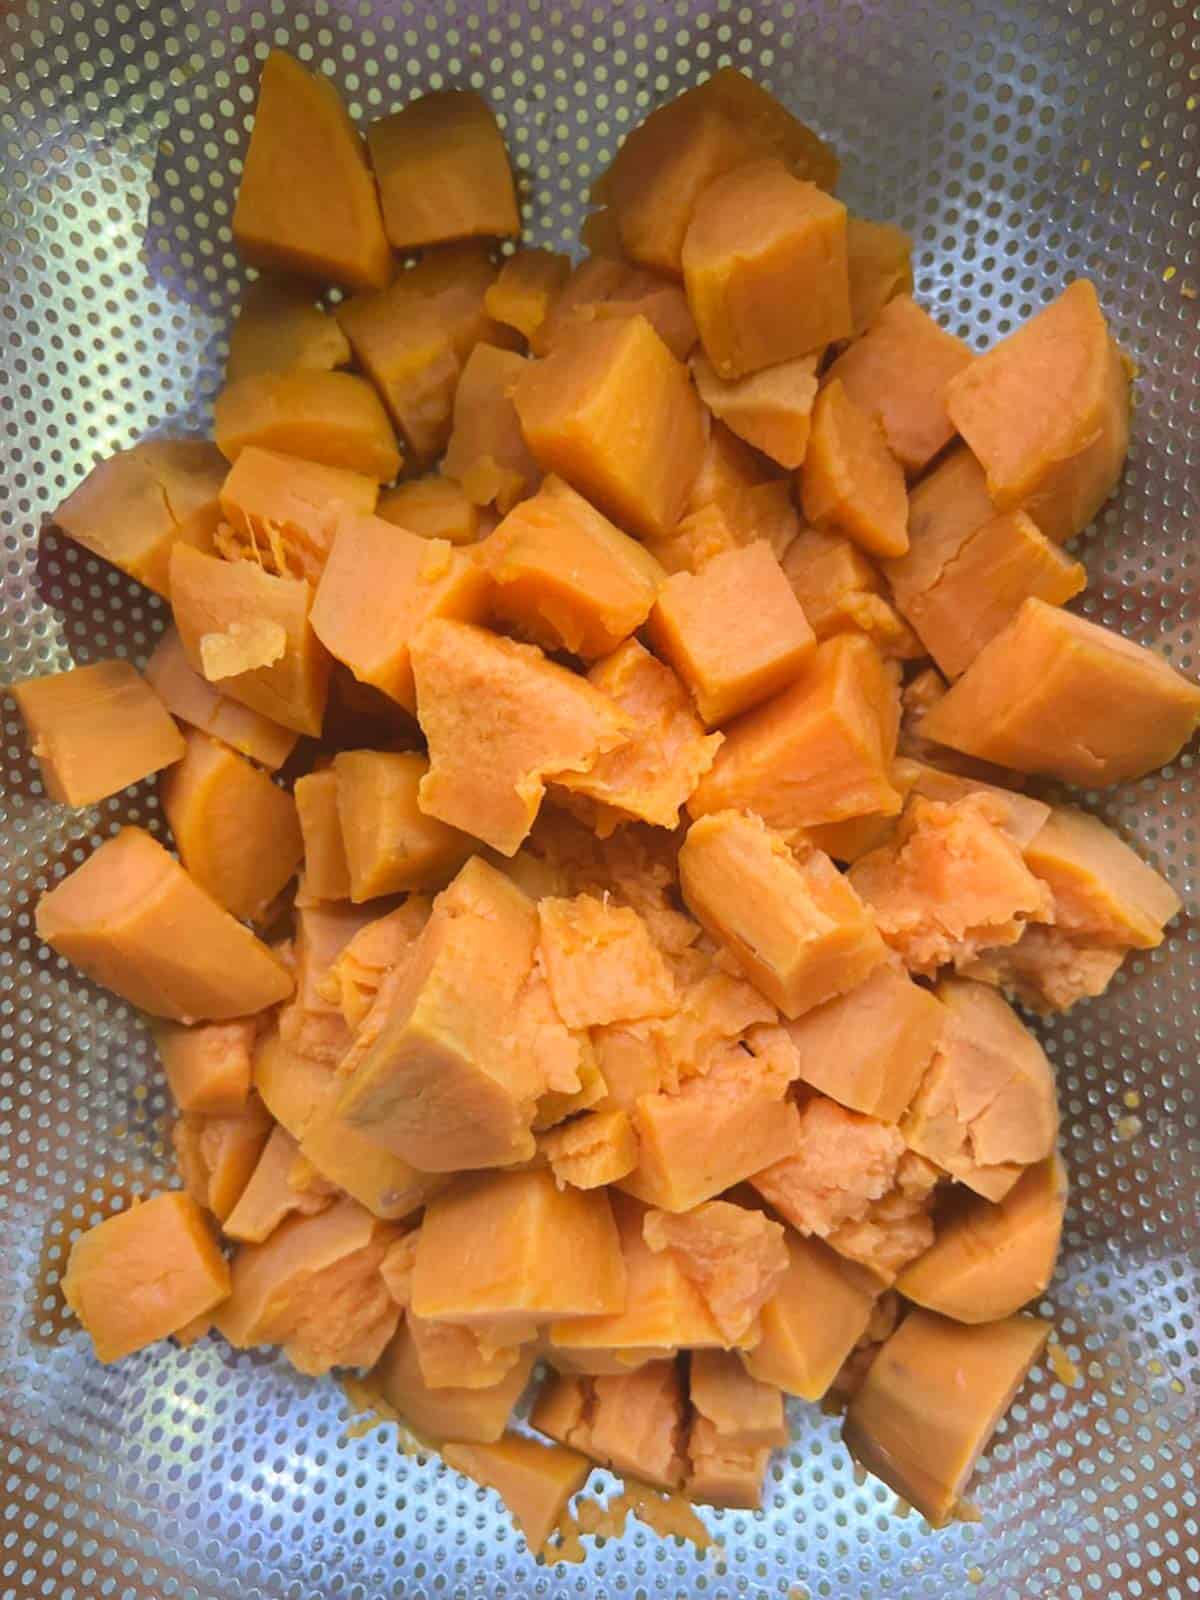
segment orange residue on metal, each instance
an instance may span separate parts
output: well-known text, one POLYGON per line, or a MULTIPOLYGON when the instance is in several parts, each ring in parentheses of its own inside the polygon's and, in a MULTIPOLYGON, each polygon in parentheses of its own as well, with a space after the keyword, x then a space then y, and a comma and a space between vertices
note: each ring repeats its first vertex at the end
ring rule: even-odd
POLYGON ((1139 1091, 1132 1089, 1126 1091, 1123 1096, 1123 1102, 1126 1107, 1130 1109, 1134 1109, 1141 1105, 1141 1096, 1139 1091))
POLYGON ((1082 1372, 1055 1338, 1051 1338, 1047 1343, 1046 1352, 1048 1363, 1056 1378, 1067 1387, 1074 1387, 1082 1382, 1082 1372))
POLYGON ((983 1583, 984 1573, 978 1566, 974 1566, 967 1570, 966 1576, 971 1583, 977 1585, 983 1583))
POLYGON ((691 1542, 701 1555, 717 1543, 690 1503, 682 1496, 633 1483, 605 1504, 591 1497, 580 1497, 573 1513, 568 1512, 560 1519, 554 1542, 547 1546, 548 1559, 577 1562, 584 1558, 579 1536, 588 1535, 604 1538, 621 1538, 630 1515, 635 1516, 663 1538, 674 1536, 691 1542))
POLYGON ((1183 281, 1180 286, 1180 292, 1185 298, 1193 300, 1200 296, 1200 291, 1195 284, 1189 281, 1183 281))
POLYGON ((1130 1141, 1134 1139, 1141 1133, 1143 1126, 1141 1119, 1132 1115, 1119 1118, 1114 1127, 1118 1137, 1124 1141, 1130 1141))
POLYGON ((346 1375, 339 1382, 350 1406, 352 1419, 343 1429, 343 1438, 348 1441, 366 1437, 381 1425, 391 1423, 397 1426, 397 1444, 402 1454, 415 1456, 432 1453, 431 1447, 425 1445, 409 1429, 400 1415, 368 1380, 346 1375))
POLYGON ((973 1503, 961 1498, 956 1504, 953 1514, 953 1521, 967 1523, 980 1523, 983 1519, 983 1515, 980 1509, 973 1503))
POLYGON ((1173 265, 1166 268, 1163 274, 1163 282, 1171 282, 1177 274, 1177 268, 1173 265))

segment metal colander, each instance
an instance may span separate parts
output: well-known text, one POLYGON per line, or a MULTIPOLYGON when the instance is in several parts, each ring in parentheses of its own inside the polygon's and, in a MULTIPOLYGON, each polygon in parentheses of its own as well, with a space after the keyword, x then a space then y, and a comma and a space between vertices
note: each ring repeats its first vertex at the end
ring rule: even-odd
MULTIPOLYGON (((493 101, 519 170, 530 240, 571 247, 587 183, 648 108, 728 61, 746 67, 836 144, 846 161, 841 192, 856 212, 897 220, 914 234, 918 290, 944 325, 982 349, 1051 298, 1073 274, 1090 274, 1139 373, 1133 447, 1122 491, 1082 546, 1090 573, 1083 611, 1163 650, 1194 675, 1200 554, 1193 544, 1200 448, 1200 14, 1189 0, 909 0, 548 4, 541 0, 224 0, 210 7, 139 0, 16 0, 0 7, 0 527, 3 539, 2 681, 118 654, 142 663, 166 617, 162 602, 39 525, 96 458, 145 435, 205 430, 243 275, 228 228, 262 57, 279 44, 332 74, 360 119, 394 108, 420 89, 474 85, 493 101)), ((1087 804, 1135 837, 1187 901, 1165 948, 1129 960, 1108 995, 1044 1030, 1059 1079, 1073 1189, 1061 1268, 1044 1308, 1073 1363, 1043 1363, 998 1432, 971 1492, 983 1519, 934 1534, 877 1482, 854 1472, 834 1419, 797 1407, 793 1445, 774 1459, 762 1514, 704 1511, 719 1544, 705 1556, 634 1523, 578 1566, 535 1564, 496 1498, 432 1459, 401 1454, 391 1427, 355 1438, 340 1389, 300 1378, 280 1360, 207 1341, 187 1352, 165 1345, 105 1370, 62 1312, 57 1279, 71 1235, 137 1193, 172 1183, 163 1092, 146 1033, 131 1011, 41 948, 31 925, 35 897, 125 821, 162 829, 153 783, 77 813, 47 804, 11 702, 4 702, 0 1040, 0 1597, 275 1600, 548 1596, 978 1597, 1155 1600, 1199 1594, 1200 1307, 1195 758, 1087 804)))

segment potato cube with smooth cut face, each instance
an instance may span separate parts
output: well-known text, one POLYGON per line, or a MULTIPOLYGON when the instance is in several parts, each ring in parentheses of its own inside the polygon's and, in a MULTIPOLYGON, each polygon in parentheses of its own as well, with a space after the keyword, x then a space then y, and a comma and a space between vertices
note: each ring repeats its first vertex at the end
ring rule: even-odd
POLYGON ((847 257, 851 306, 852 334, 856 338, 865 331, 891 299, 900 294, 910 294, 913 288, 912 241, 908 234, 894 224, 850 216, 847 220, 847 257))
POLYGON ((328 901, 346 900, 350 894, 350 877, 337 807, 337 774, 332 766, 297 778, 293 791, 304 848, 303 874, 305 892, 317 900, 328 901))
POLYGON ((1162 942, 1165 927, 1181 910, 1180 898, 1171 885, 1114 832, 1098 819, 1072 807, 1055 807, 1038 832, 1024 846, 1026 864, 1049 888, 1054 899, 1054 925, 1079 938, 1102 945, 1150 949, 1162 942))
POLYGON ((676 1361, 652 1361, 627 1374, 550 1378, 539 1395, 530 1418, 533 1426, 617 1472, 626 1473, 665 1489, 679 1487, 687 1466, 681 1448, 685 1424, 685 1400, 681 1377, 676 1361))
POLYGON ((213 736, 271 771, 281 766, 294 748, 300 735, 225 695, 190 666, 177 630, 168 626, 146 664, 144 675, 172 716, 213 736))
POLYGON ((234 463, 244 448, 257 446, 370 478, 377 483, 388 481, 397 475, 403 461, 390 420, 371 384, 357 374, 296 369, 285 373, 262 373, 245 377, 227 385, 214 402, 214 437, 224 457, 234 463))
POLYGON ((314 287, 268 273, 251 282, 243 295, 230 330, 226 382, 261 372, 283 372, 297 368, 326 371, 349 365, 351 358, 350 346, 332 314, 317 306, 314 287))
POLYGON ((817 356, 800 356, 771 365, 741 379, 721 379, 705 355, 693 356, 690 367, 698 391, 707 408, 735 434, 789 471, 798 468, 806 457, 812 411, 817 392, 817 356))
POLYGON ((433 1388, 424 1379, 411 1326, 405 1318, 374 1368, 368 1383, 421 1436, 447 1442, 491 1443, 501 1438, 528 1379, 536 1357, 533 1345, 527 1346, 513 1366, 495 1383, 486 1387, 453 1386, 433 1388))
POLYGON ((396 892, 442 887, 474 851, 474 840, 421 811, 418 802, 419 787, 430 765, 420 752, 341 751, 334 759, 337 813, 348 870, 351 901, 360 902, 396 892))
POLYGON ((814 404, 809 445, 799 477, 800 501, 805 518, 811 524, 843 533, 873 556, 900 557, 908 548, 908 501, 903 471, 888 447, 878 421, 851 399, 840 379, 835 376, 825 381, 814 404))
POLYGON ((789 1263, 786 1275, 760 1314, 762 1336, 753 1349, 741 1353, 742 1364, 751 1377, 812 1402, 824 1396, 841 1366, 866 1329, 875 1297, 839 1256, 819 1240, 803 1238, 789 1228, 785 1236, 789 1263))
POLYGON ((459 482, 472 502, 482 507, 493 506, 503 516, 538 486, 542 473, 525 440, 511 395, 529 363, 523 355, 480 341, 466 358, 455 392, 452 428, 440 470, 453 480, 459 482))

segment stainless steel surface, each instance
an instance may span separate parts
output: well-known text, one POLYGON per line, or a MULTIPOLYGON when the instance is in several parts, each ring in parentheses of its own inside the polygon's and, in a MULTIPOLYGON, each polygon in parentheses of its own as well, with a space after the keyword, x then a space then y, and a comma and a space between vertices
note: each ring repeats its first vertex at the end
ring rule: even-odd
MULTIPOLYGON (((205 428, 241 274, 228 227, 260 58, 277 42, 330 70, 362 118, 393 107, 419 88, 474 83, 494 100, 520 170, 532 240, 571 244, 585 186, 631 121, 720 62, 742 63, 834 140, 846 159, 842 193, 855 208, 914 230, 920 291, 948 327, 985 347, 1079 272, 1092 275, 1139 373, 1134 445, 1122 493, 1083 545, 1092 581, 1082 607, 1197 672, 1197 469, 1200 456, 1200 11, 1164 0, 1012 5, 921 0, 559 6, 491 0, 181 5, 61 0, 0 8, 0 513, 4 595, 0 681, 117 653, 141 662, 164 618, 160 602, 38 526, 97 456, 144 435, 205 428)), ((390 1430, 349 1440, 341 1391, 209 1341, 186 1353, 164 1346, 106 1371, 58 1308, 57 1272, 69 1234, 128 1194, 169 1180, 162 1094, 144 1032, 129 1011, 47 956, 31 931, 35 895, 125 820, 161 826, 153 786, 75 814, 46 804, 10 702, 5 703, 1 831, 5 913, 0 938, 0 1597, 239 1597, 627 1596, 944 1597, 1165 1600, 1200 1593, 1197 1486, 1200 1306, 1195 759, 1091 804, 1136 836, 1188 900, 1163 950, 1130 961, 1108 997, 1049 1029, 1075 1183, 1064 1260, 1046 1307, 1082 1378, 1069 1389, 1044 1365, 1000 1430, 975 1484, 982 1521, 933 1535, 874 1480, 858 1482, 833 1420, 800 1408, 792 1448, 775 1459, 763 1514, 704 1512, 721 1546, 703 1557, 636 1524, 577 1568, 535 1565, 496 1500, 437 1463, 401 1455, 390 1430)))

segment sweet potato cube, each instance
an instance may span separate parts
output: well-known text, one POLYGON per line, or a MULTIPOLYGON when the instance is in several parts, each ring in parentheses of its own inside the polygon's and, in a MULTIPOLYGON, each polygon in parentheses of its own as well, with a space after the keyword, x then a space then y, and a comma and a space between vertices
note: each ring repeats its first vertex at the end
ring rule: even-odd
POLYGON ((177 547, 171 562, 172 602, 175 623, 189 666, 203 674, 202 642, 209 636, 224 636, 234 627, 268 621, 283 631, 283 653, 269 665, 250 667, 220 679, 220 693, 237 701, 266 718, 299 733, 320 734, 328 691, 330 659, 309 622, 314 595, 306 580, 273 576, 249 562, 231 562, 184 547, 177 547))
POLYGON ((540 955, 557 1012, 568 1026, 581 1028, 667 1015, 675 1006, 675 986, 664 957, 654 943, 643 919, 631 908, 583 893, 571 899, 548 897, 539 901, 537 908, 540 930, 540 955))
POLYGON ((607 1193, 558 1187, 548 1169, 528 1170, 465 1176, 430 1201, 422 1223, 412 1283, 412 1310, 419 1316, 476 1327, 485 1326, 516 1343, 527 1338, 544 1322, 618 1312, 626 1302, 626 1271, 607 1193))
POLYGON ((997 1205, 975 1194, 959 1192, 952 1200, 958 1201, 939 1215, 934 1245, 899 1274, 896 1287, 913 1303, 966 1324, 990 1322, 1012 1314, 1044 1293, 1056 1264, 1067 1197, 1067 1172, 1056 1154, 1027 1168, 1019 1180, 997 1205))
POLYGON ((497 274, 485 246, 470 242, 430 251, 382 293, 358 296, 339 304, 335 314, 352 347, 358 364, 364 369, 417 461, 427 461, 441 452, 449 436, 455 393, 464 363, 477 341, 503 342, 503 333, 484 310, 484 295, 497 274))
POLYGON ((1081 532, 1113 490, 1123 466, 1129 442, 1130 375, 1106 322, 1093 284, 1079 279, 1044 309, 955 377, 946 391, 950 418, 986 471, 988 491, 998 510, 1024 509, 1051 540, 1061 544, 1081 532))
POLYGON ((900 608, 904 610, 912 599, 934 588, 943 572, 974 533, 997 515, 988 493, 985 472, 968 448, 961 443, 948 451, 944 458, 911 488, 909 499, 909 548, 904 554, 884 562, 883 569, 900 608))
POLYGON ((793 1147, 785 1157, 751 1177, 752 1186, 783 1217, 804 1236, 815 1234, 838 1247, 838 1232, 843 1224, 861 1222, 874 1204, 893 1190, 906 1151, 903 1137, 895 1126, 848 1110, 824 1096, 815 1095, 802 1100, 793 1147))
POLYGON ((206 1315, 230 1293, 230 1273, 200 1208, 183 1192, 157 1195, 97 1224, 73 1241, 63 1281, 64 1298, 91 1337, 97 1358, 106 1365, 176 1332, 194 1319, 206 1315))
POLYGON ((739 166, 706 186, 695 204, 682 247, 681 261, 687 295, 707 358, 720 379, 738 379, 784 361, 808 355, 851 333, 845 206, 812 183, 795 177, 781 161, 773 158, 739 166))
POLYGON ((1050 1324, 1025 1315, 968 1328, 919 1308, 910 1313, 880 1349, 847 1412, 842 1437, 854 1457, 881 1478, 935 1526, 949 1521, 968 1483, 978 1457, 1046 1342, 1050 1324))
POLYGON ((293 1044, 281 1038, 278 1027, 273 1025, 263 1033, 256 1044, 252 1066, 253 1087, 272 1116, 299 1141, 318 1110, 338 1094, 339 1082, 331 1065, 305 1054, 293 1044))
POLYGON ((441 469, 448 477, 459 482, 470 499, 479 506, 494 505, 502 516, 534 489, 540 480, 540 470, 526 443, 512 396, 529 363, 524 356, 488 343, 478 343, 467 357, 455 392, 452 427, 441 469))
POLYGON ((772 1298, 761 1308, 761 1338, 752 1350, 741 1352, 742 1364, 752 1377, 810 1401, 819 1400, 826 1392, 843 1363, 867 1328, 875 1297, 839 1256, 824 1244, 787 1230, 785 1236, 789 1267, 772 1298))
POLYGON ((158 695, 127 661, 114 660, 14 683, 9 690, 24 721, 33 753, 37 757, 45 790, 52 801, 77 807, 93 804, 182 759, 185 741, 158 695))
POLYGON ((1016 943, 1028 921, 1052 921, 1052 898, 1025 865, 1018 845, 997 823, 1001 814, 985 793, 973 793, 950 803, 911 797, 895 834, 888 842, 858 859, 850 869, 849 881, 873 910, 880 932, 912 972, 929 977, 946 963, 965 964, 981 950, 1016 943))
POLYGON ((840 633, 859 632, 871 639, 885 656, 906 659, 926 653, 923 644, 884 597, 881 576, 871 559, 852 541, 836 532, 805 528, 798 533, 781 558, 783 569, 818 641, 840 633))
POLYGON ((160 638, 144 669, 145 677, 168 710, 178 719, 205 732, 272 771, 282 765, 296 745, 299 735, 220 692, 190 666, 177 630, 169 626, 160 638))
POLYGON ((400 1313, 386 1289, 378 1267, 400 1230, 380 1221, 346 1197, 315 1216, 286 1218, 263 1243, 241 1245, 232 1262, 232 1291, 214 1319, 218 1329, 235 1348, 280 1344, 292 1365, 309 1376, 320 1376, 335 1366, 372 1367, 395 1331, 400 1313))
POLYGON ((687 905, 713 937, 724 946, 752 983, 788 1017, 795 1017, 859 985, 885 958, 886 950, 868 910, 825 855, 814 849, 793 852, 780 834, 770 831, 754 813, 727 811, 708 814, 692 824, 679 855, 680 885, 687 905))
MULTIPOLYGON (((631 1197, 613 1189, 610 1194, 611 1208, 618 1230, 625 1270, 626 1296, 623 1307, 614 1312, 554 1322, 549 1329, 549 1356, 581 1371, 617 1373, 682 1348, 722 1348, 727 1342, 699 1288, 684 1272, 677 1257, 671 1251, 653 1252, 645 1241, 643 1229, 647 1208, 631 1197)), ((752 1343, 753 1329, 740 1343, 752 1343)))
POLYGON ((908 234, 894 224, 877 222, 850 216, 847 220, 847 257, 853 338, 860 336, 875 319, 889 301, 898 295, 912 293, 913 277, 911 260, 912 242, 908 234))
POLYGON ((1024 847, 1026 864, 1050 889, 1054 899, 1054 922, 1058 927, 1091 942, 1143 949, 1153 948, 1162 942, 1165 925, 1177 915, 1182 905, 1173 887, 1108 827, 1094 817, 1071 807, 1055 807, 1040 829, 1024 847))
POLYGON ((456 546, 474 544, 480 534, 481 522, 480 509, 467 496, 461 485, 435 472, 401 484, 382 495, 375 509, 377 517, 427 539, 440 539, 456 546))
POLYGON ((679 1370, 674 1360, 648 1362, 633 1372, 591 1377, 550 1377, 542 1388, 531 1413, 532 1426, 612 1469, 665 1489, 679 1487, 687 1466, 682 1450, 685 1421, 685 1399, 679 1370))
POLYGON ((716 499, 687 513, 666 540, 646 540, 646 548, 668 573, 685 572, 698 573, 718 556, 762 540, 780 560, 799 532, 800 524, 787 481, 779 479, 720 493, 716 499))
POLYGON ((684 510, 689 513, 720 500, 728 494, 752 488, 773 480, 773 465, 748 445, 720 420, 713 419, 710 423, 704 455, 698 472, 692 483, 684 510))
POLYGON ((220 514, 218 494, 227 467, 217 447, 205 439, 147 440, 100 461, 54 513, 54 521, 78 544, 165 597, 170 597, 169 559, 176 542, 209 549, 220 514))
POLYGON ((942 1033, 926 1075, 900 1126, 907 1145, 986 1198, 997 1202, 1012 1188, 1024 1167, 1049 1156, 1059 1129, 1053 1070, 1040 1043, 992 987, 960 978, 942 978, 935 991, 946 1012, 942 1033))
POLYGON ((250 1017, 189 1027, 158 1019, 152 1026, 153 1036, 173 1100, 180 1111, 217 1115, 235 1114, 244 1107, 250 1090, 252 1064, 256 1042, 256 1020, 250 1017))
POLYGON ((441 1453, 451 1467, 496 1492, 523 1534, 531 1555, 540 1552, 559 1522, 572 1495, 581 1489, 591 1470, 591 1463, 583 1455, 555 1444, 546 1446, 519 1434, 509 1433, 494 1444, 472 1444, 452 1443, 441 1453))
POLYGON ((286 372, 297 368, 326 371, 348 365, 352 357, 349 345, 334 317, 315 304, 313 287, 266 274, 250 284, 243 295, 230 332, 225 382, 264 372, 286 372))
POLYGON ((710 1201, 677 1215, 658 1210, 648 1211, 643 1221, 643 1235, 651 1250, 673 1252, 685 1275, 696 1283, 728 1345, 735 1346, 748 1341, 764 1303, 771 1298, 788 1267, 783 1228, 760 1211, 723 1201, 710 1201))
POLYGON ((38 935, 91 978, 149 1014, 187 1022, 226 1019, 248 1015, 284 999, 292 990, 292 978, 281 961, 246 928, 213 901, 151 835, 137 827, 126 827, 99 846, 83 864, 41 897, 35 914, 38 935))
POLYGON ((373 516, 343 519, 313 601, 312 626, 328 651, 351 669, 357 681, 374 686, 411 712, 416 710, 411 642, 423 623, 438 616, 471 621, 484 615, 488 588, 487 578, 468 556, 439 541, 430 541, 373 516))
POLYGON ((818 646, 807 668, 791 687, 729 728, 710 772, 701 780, 687 806, 693 816, 727 808, 754 810, 770 825, 785 828, 810 826, 866 814, 899 812, 901 801, 889 778, 899 716, 897 690, 874 643, 859 635, 840 635, 818 646))
POLYGON ((887 962, 878 966, 858 987, 809 1011, 787 1028, 800 1060, 800 1075, 809 1085, 853 1110, 887 1122, 897 1122, 910 1103, 928 1067, 942 1028, 943 1012, 934 995, 911 980, 898 962, 887 962))
POLYGON ((473 237, 512 237, 522 231, 513 178, 502 136, 493 112, 483 97, 471 90, 449 90, 421 95, 400 110, 374 121, 367 130, 367 140, 379 190, 386 234, 393 247, 402 252, 437 243, 473 237))
POLYGON ((450 1323, 427 1321, 408 1310, 407 1323, 413 1338, 423 1377, 430 1387, 488 1388, 499 1382, 521 1359, 523 1352, 521 1345, 493 1345, 489 1334, 450 1323))
POLYGON ((514 1048, 508 1033, 521 990, 532 967, 537 935, 536 910, 523 893, 480 857, 474 857, 436 902, 432 915, 386 999, 366 1047, 360 1051, 338 1107, 353 1126, 424 1171, 452 1171, 528 1159, 535 1152, 530 1126, 537 1097, 546 1086, 533 1061, 514 1048))
POLYGON ((304 897, 294 908, 293 967, 296 979, 296 996, 279 1014, 280 1034, 287 1046, 332 1068, 340 1062, 350 1043, 350 1032, 340 1012, 337 993, 333 985, 333 969, 342 952, 356 934, 373 918, 373 910, 341 904, 323 903, 304 897))
POLYGON ((803 514, 811 524, 839 531, 876 556, 895 557, 908 550, 908 505, 903 470, 889 450, 878 422, 852 401, 840 379, 833 377, 823 385, 814 404, 810 437, 799 486, 803 514))
POLYGON ((475 555, 493 582, 492 611, 515 625, 533 642, 549 650, 565 650, 591 661, 612 651, 646 620, 665 575, 652 556, 559 478, 551 476, 533 496, 515 507, 480 545, 475 555))
POLYGON ((951 804, 972 795, 987 799, 986 812, 993 825, 1008 835, 1024 854, 1050 817, 1052 808, 1041 800, 976 778, 949 771, 907 758, 901 758, 895 765, 896 781, 904 786, 907 792, 931 800, 951 804))
POLYGON ((627 743, 598 758, 587 773, 563 776, 557 785, 586 807, 594 832, 605 838, 625 821, 640 820, 672 830, 678 825, 680 810, 713 763, 723 735, 706 733, 686 689, 672 670, 631 638, 591 668, 588 680, 631 718, 635 728, 627 743))
POLYGON ((364 476, 379 484, 396 476, 403 462, 388 415, 369 382, 354 373, 295 370, 284 373, 259 373, 229 383, 214 401, 214 432, 218 446, 227 460, 234 463, 245 448, 256 446, 364 476))
POLYGON ((294 874, 304 849, 294 799, 264 772, 228 747, 196 730, 188 730, 184 759, 162 776, 159 785, 160 800, 185 869, 202 889, 239 919, 254 921, 260 918, 294 874))
POLYGON ((421 782, 420 809, 483 840, 504 855, 513 856, 537 817, 546 782, 570 773, 590 771, 597 759, 622 744, 632 730, 630 723, 613 702, 582 679, 546 659, 535 647, 512 642, 465 623, 438 619, 426 623, 412 644, 419 722, 428 741, 431 769, 421 782))
POLYGON ((208 1116, 187 1112, 174 1121, 171 1136, 177 1167, 191 1197, 223 1223, 233 1210, 253 1174, 272 1131, 272 1121, 259 1097, 251 1095, 240 1110, 230 1115, 208 1116))
POLYGON ((678 275, 684 238, 694 207, 703 190, 719 175, 758 157, 779 156, 794 173, 831 190, 837 178, 838 160, 830 148, 748 76, 728 66, 666 106, 660 107, 627 135, 610 168, 593 187, 592 199, 609 204, 622 250, 632 260, 678 275))
POLYGON ((909 475, 919 474, 952 439, 956 430, 946 409, 947 385, 975 359, 969 346, 944 329, 907 294, 898 295, 882 307, 865 332, 836 359, 826 378, 840 380, 847 396, 860 410, 880 424, 887 447, 909 475))
POLYGON ((739 1446, 720 1436, 709 1420, 701 1415, 693 1413, 688 1431, 687 1448, 688 1467, 686 1489, 689 1497, 702 1503, 729 1508, 757 1509, 761 1506, 763 1482, 770 1455, 768 1448, 739 1446))
POLYGON ((782 1098, 787 1085, 760 1059, 735 1045, 704 1074, 687 1080, 676 1093, 643 1094, 635 1103, 634 1120, 640 1147, 639 1165, 619 1186, 652 1206, 671 1212, 684 1212, 732 1187, 787 1154, 793 1146, 797 1129, 796 1108, 782 1098))
POLYGON ((1060 605, 1082 591, 1086 584, 1086 569, 1050 542, 1022 510, 998 514, 965 538, 928 590, 910 596, 902 608, 942 672, 951 680, 962 673, 991 639, 1012 620, 1023 601, 1031 594, 1052 605, 1060 605))
POLYGON ((947 695, 920 721, 919 734, 967 754, 1021 771, 1044 774, 1087 787, 1102 787, 1141 776, 1174 759, 1200 723, 1200 687, 1181 675, 1163 658, 1116 633, 1037 598, 1026 599, 1014 617, 983 649, 947 695))
POLYGON ((221 511, 230 530, 222 546, 223 527, 217 538, 223 554, 249 559, 282 576, 302 577, 315 584, 321 575, 340 517, 345 513, 368 514, 374 511, 378 494, 377 481, 358 473, 247 445, 238 456, 221 489, 221 511))
POLYGON ((695 355, 689 365, 700 397, 712 414, 723 422, 733 433, 785 468, 796 469, 803 463, 807 450, 813 404, 817 393, 817 355, 801 356, 762 368, 744 377, 729 380, 719 377, 706 355, 695 355))
POLYGON ((485 308, 492 319, 516 330, 528 340, 532 340, 545 321, 558 295, 571 273, 571 262, 567 255, 540 248, 521 248, 504 262, 496 279, 485 295, 485 308))
POLYGON ((700 573, 675 573, 662 584, 648 622, 649 639, 691 690, 702 718, 708 727, 725 722, 778 693, 799 677, 814 648, 813 634, 778 563, 767 544, 761 541, 716 557, 700 573))
POLYGON ((478 1389, 461 1386, 432 1388, 424 1379, 413 1334, 406 1319, 396 1333, 372 1373, 372 1382, 377 1385, 386 1402, 420 1435, 433 1441, 491 1444, 500 1439, 531 1372, 535 1358, 533 1346, 528 1347, 496 1384, 478 1389))
POLYGON ((588 1112, 543 1135, 539 1141, 539 1149, 547 1159, 556 1181, 584 1190, 601 1187, 628 1175, 637 1164, 638 1152, 637 1142, 628 1113, 619 1107, 604 1111, 588 1112))
POLYGON ((544 321, 531 340, 532 353, 543 357, 579 326, 592 322, 642 315, 678 360, 685 361, 697 343, 697 330, 681 286, 654 273, 612 257, 592 256, 576 267, 556 298, 544 321))
POLYGON ((328 1074, 331 1092, 314 1104, 311 1114, 305 1118, 299 1144, 300 1156, 328 1183, 347 1193, 374 1216, 396 1222, 413 1214, 448 1181, 440 1175, 420 1172, 355 1128, 337 1109, 338 1083, 328 1074))
POLYGON ((332 766, 297 778, 293 792, 303 844, 303 871, 305 892, 316 900, 332 901, 348 899, 350 894, 350 876, 337 805, 337 774, 332 766))
POLYGON ((527 444, 545 471, 559 474, 623 528, 646 539, 665 536, 679 519, 705 449, 702 407, 683 367, 643 316, 585 324, 565 338, 549 356, 526 369, 513 394, 527 444))
MULTIPOLYGON (((718 1437, 741 1449, 769 1449, 787 1444, 790 1436, 785 1415, 782 1392, 778 1386, 752 1377, 737 1352, 707 1349, 692 1352, 689 1358, 689 1398, 694 1411, 708 1420, 718 1437)), ((791 1274, 792 1265, 785 1238, 781 1246, 785 1253, 786 1273, 791 1274)), ((776 1299, 777 1289, 770 1298, 776 1299)))
POLYGON ((419 784, 430 767, 421 753, 361 750, 340 752, 334 759, 337 788, 337 809, 350 880, 350 899, 357 902, 400 891, 443 886, 474 850, 474 840, 423 812, 417 806, 419 784))
POLYGON ((286 1217, 294 1213, 312 1215, 326 1208, 333 1198, 332 1189, 318 1180, 315 1185, 299 1181, 303 1163, 298 1166, 299 1146, 286 1129, 276 1126, 271 1132, 254 1169, 234 1206, 222 1220, 222 1230, 226 1237, 243 1242, 262 1243, 286 1217))
POLYGON ((246 156, 233 219, 234 239, 243 257, 252 264, 355 287, 380 286, 392 278, 393 262, 383 227, 378 195, 362 142, 332 82, 322 74, 309 72, 291 54, 272 49, 263 67, 253 130, 246 156))

